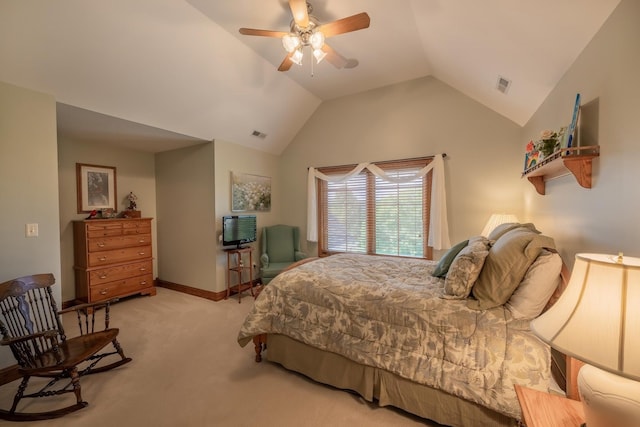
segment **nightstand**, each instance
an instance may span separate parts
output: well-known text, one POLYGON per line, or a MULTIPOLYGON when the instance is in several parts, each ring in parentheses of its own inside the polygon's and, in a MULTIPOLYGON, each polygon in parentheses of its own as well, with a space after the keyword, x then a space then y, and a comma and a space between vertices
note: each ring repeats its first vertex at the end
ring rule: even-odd
POLYGON ((524 422, 527 427, 578 427, 585 422, 585 417, 582 402, 516 385, 515 389, 522 412, 524 422))

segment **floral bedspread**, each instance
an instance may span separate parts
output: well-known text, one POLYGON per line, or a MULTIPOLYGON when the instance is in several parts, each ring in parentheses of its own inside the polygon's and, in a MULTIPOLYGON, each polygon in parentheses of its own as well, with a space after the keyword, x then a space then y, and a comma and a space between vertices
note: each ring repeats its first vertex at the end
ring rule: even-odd
POLYGON ((384 369, 407 379, 439 389, 490 408, 496 411, 518 419, 521 415, 514 389, 514 383, 546 391, 550 380, 550 349, 529 331, 529 322, 513 319, 508 310, 502 307, 481 311, 467 309, 465 300, 443 299, 445 281, 431 276, 436 262, 415 259, 343 254, 309 262, 278 276, 267 285, 257 299, 239 332, 238 341, 243 347, 256 335, 264 333, 283 334, 314 347, 339 354, 356 362, 384 369))

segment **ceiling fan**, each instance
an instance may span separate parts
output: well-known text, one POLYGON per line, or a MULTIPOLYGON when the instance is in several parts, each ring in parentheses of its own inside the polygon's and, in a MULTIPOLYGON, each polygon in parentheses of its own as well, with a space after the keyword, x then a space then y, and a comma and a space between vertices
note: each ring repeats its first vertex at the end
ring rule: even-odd
POLYGON ((344 18, 325 24, 320 24, 317 18, 311 14, 312 6, 304 0, 289 0, 289 4, 293 17, 290 28, 290 32, 265 30, 245 28, 240 28, 239 32, 244 35, 259 36, 281 38, 287 54, 277 71, 288 71, 294 63, 301 66, 303 55, 303 48, 309 46, 312 50, 318 64, 325 56, 327 61, 339 69, 343 68, 350 62, 325 43, 325 39, 337 35, 368 28, 370 24, 370 16, 364 12, 344 18))

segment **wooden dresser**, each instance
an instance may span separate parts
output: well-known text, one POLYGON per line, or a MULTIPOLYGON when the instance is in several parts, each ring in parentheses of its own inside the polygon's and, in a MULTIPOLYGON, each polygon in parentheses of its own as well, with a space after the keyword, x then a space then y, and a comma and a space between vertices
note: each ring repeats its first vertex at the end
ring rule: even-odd
POLYGON ((136 294, 156 295, 153 277, 151 218, 141 218, 139 219, 103 219, 74 221, 74 260, 76 300, 84 302, 94 302, 136 294))

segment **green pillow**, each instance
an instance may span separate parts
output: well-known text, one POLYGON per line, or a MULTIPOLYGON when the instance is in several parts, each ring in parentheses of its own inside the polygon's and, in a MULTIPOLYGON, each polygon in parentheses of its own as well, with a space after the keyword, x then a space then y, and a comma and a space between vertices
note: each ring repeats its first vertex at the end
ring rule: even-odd
POLYGON ((468 308, 483 310, 499 306, 507 302, 521 281, 529 267, 539 255, 543 248, 556 248, 552 238, 536 233, 525 227, 521 227, 512 230, 501 236, 491 248, 479 276, 472 289, 472 295, 477 300, 468 302, 468 308))
POLYGON ((445 253, 438 263, 432 275, 436 277, 442 278, 446 277, 448 271, 453 261, 460 251, 465 248, 468 244, 470 240, 466 240, 456 244, 445 253))

